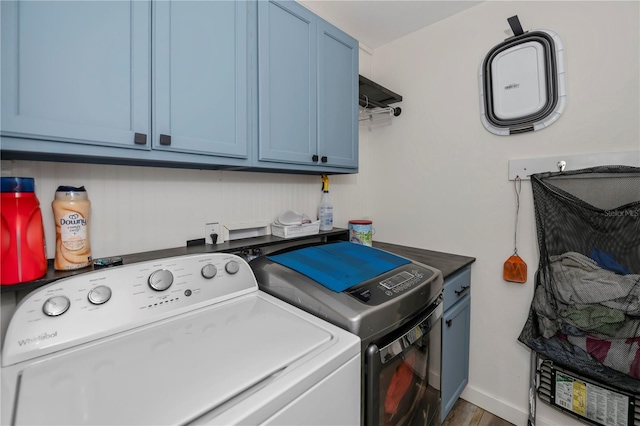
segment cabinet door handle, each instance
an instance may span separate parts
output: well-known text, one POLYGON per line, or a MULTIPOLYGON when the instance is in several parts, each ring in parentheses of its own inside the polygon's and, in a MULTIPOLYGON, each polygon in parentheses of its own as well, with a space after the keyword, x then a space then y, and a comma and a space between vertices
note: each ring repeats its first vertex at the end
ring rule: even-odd
POLYGON ((317 162, 319 158, 318 155, 313 155, 312 157, 312 161, 315 162, 317 162))
POLYGON ((160 145, 171 145, 171 136, 169 135, 161 134, 160 137, 160 145))
POLYGON ((451 327, 452 325, 452 319, 448 319, 447 321, 446 319, 446 323, 448 327, 451 327))
POLYGON ((464 286, 459 290, 457 290, 455 291, 456 295, 461 296, 468 288, 469 290, 469 286, 464 286))
POLYGON ((328 159, 327 156, 322 156, 321 158, 321 162, 323 163, 327 163, 328 159))
POLYGON ((147 141, 147 135, 145 134, 139 133, 135 133, 134 136, 134 143, 140 145, 146 145, 147 141))

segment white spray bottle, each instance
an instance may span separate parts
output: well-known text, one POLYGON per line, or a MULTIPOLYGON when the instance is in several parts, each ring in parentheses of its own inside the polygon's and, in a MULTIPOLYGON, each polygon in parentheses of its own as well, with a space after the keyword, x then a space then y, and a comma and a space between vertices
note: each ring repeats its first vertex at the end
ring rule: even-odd
POLYGON ((329 198, 329 179, 327 175, 323 173, 322 178, 322 194, 321 199, 318 210, 318 218, 320 221, 320 231, 327 231, 332 230, 333 226, 333 208, 329 198))

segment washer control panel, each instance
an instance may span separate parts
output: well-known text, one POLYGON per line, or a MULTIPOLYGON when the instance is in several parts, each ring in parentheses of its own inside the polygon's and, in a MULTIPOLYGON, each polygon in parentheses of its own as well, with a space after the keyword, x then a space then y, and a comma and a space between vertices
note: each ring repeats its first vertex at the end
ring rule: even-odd
POLYGON ((37 289, 24 298, 17 307, 7 330, 3 350, 2 365, 5 366, 104 337, 223 301, 258 290, 255 276, 246 261, 236 255, 223 253, 210 253, 169 258, 120 266, 89 272, 60 280, 37 289))

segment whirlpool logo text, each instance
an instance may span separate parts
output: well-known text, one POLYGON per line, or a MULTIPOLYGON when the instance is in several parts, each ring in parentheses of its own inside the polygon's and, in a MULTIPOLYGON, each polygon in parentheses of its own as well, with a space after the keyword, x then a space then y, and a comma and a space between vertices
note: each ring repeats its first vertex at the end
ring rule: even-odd
POLYGON ((57 331, 53 331, 55 332, 49 333, 46 332, 34 337, 30 337, 25 339, 19 339, 18 342, 19 346, 22 346, 34 344, 50 339, 58 337, 57 336, 57 331))

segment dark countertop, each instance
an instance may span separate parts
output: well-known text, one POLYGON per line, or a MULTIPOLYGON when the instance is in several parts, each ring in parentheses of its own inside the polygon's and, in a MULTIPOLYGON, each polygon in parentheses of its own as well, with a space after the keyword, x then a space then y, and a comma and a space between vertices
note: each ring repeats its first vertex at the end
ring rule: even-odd
POLYGON ((373 241, 373 247, 393 253, 438 269, 442 272, 445 279, 449 276, 469 265, 475 262, 476 258, 429 250, 409 247, 388 243, 373 241))
MULTIPOLYGON (((120 256, 124 264, 128 264, 170 257, 193 254, 217 252, 237 253, 254 248, 273 246, 298 242, 303 244, 308 241, 319 237, 326 241, 348 240, 348 229, 335 228, 330 231, 322 231, 318 234, 301 237, 286 239, 270 235, 230 241, 213 245, 196 244, 173 248, 125 255, 120 256)), ((440 270, 445 278, 475 261, 475 258, 381 242, 374 241, 373 246, 425 264, 440 270)), ((53 260, 49 260, 49 267, 47 273, 40 279, 20 284, 0 286, 1 293, 30 291, 60 279, 69 277, 95 270, 94 266, 71 271, 56 271, 53 267, 53 260)))
MULTIPOLYGON (((188 242, 186 246, 110 257, 122 257, 122 264, 128 264, 170 257, 194 254, 218 252, 235 253, 254 248, 274 246, 291 243, 295 241, 303 243, 309 240, 320 238, 326 241, 348 240, 348 230, 343 228, 335 228, 330 231, 321 231, 317 234, 287 239, 271 235, 235 240, 218 244, 204 245, 204 238, 200 244, 188 242)), ((1 293, 30 291, 60 279, 69 277, 99 269, 92 265, 81 269, 66 271, 58 271, 53 268, 53 259, 50 259, 47 273, 41 278, 33 281, 17 284, 0 286, 1 293)))

